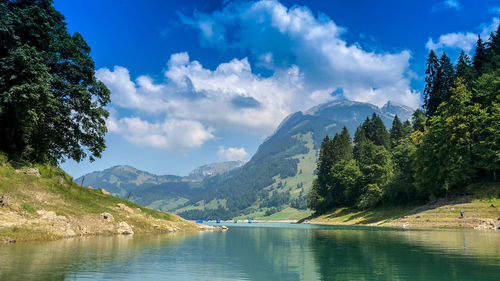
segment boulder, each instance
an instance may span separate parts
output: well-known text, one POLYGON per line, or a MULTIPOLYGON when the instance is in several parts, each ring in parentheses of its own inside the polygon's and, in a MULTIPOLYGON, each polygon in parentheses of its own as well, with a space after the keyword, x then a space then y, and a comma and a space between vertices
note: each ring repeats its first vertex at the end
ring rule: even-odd
POLYGON ((0 206, 4 206, 9 207, 10 205, 9 206, 10 196, 7 194, 3 194, 0 198, 0 206))
POLYGON ((39 171, 38 168, 30 168, 24 171, 22 170, 16 170, 16 173, 22 173, 28 175, 39 177, 41 176, 39 171))
POLYGON ((114 217, 110 214, 106 212, 105 213, 101 213, 100 215, 101 219, 105 220, 106 221, 114 221, 114 217))
POLYGON ((56 176, 57 182, 59 185, 64 185, 64 177, 62 176, 56 176))
POLYGON ((129 213, 134 213, 134 211, 129 207, 124 204, 120 203, 117 204, 117 205, 120 209, 125 211, 129 213))
POLYGON ((106 195, 110 195, 112 194, 106 191, 106 190, 101 188, 100 190, 102 194, 106 195))
POLYGON ((125 222, 120 222, 116 230, 117 232, 117 233, 125 235, 130 235, 134 234, 134 232, 130 226, 125 222))

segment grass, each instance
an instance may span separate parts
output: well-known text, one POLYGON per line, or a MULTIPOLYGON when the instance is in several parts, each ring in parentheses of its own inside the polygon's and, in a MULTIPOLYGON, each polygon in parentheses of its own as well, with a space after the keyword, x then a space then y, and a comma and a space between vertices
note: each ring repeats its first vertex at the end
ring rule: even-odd
POLYGON ((352 208, 338 208, 321 215, 307 218, 313 223, 343 225, 372 225, 394 227, 401 227, 404 225, 415 228, 472 228, 477 227, 485 221, 493 221, 497 226, 500 226, 500 198, 498 198, 500 187, 499 183, 488 183, 469 187, 469 189, 475 191, 475 195, 459 196, 452 198, 438 200, 434 202, 421 205, 417 204, 411 204, 403 206, 398 206, 380 207, 368 210, 359 210, 352 208), (464 211, 465 218, 461 218, 460 211, 464 211))
MULTIPOLYGON (((0 242, 8 240, 26 241, 54 239, 64 236, 57 228, 65 227, 70 228, 78 235, 83 234, 105 234, 113 233, 116 226, 121 222, 126 222, 133 227, 134 232, 138 233, 153 232, 167 232, 173 229, 197 229, 196 225, 186 221, 178 216, 173 214, 150 209, 119 198, 104 194, 100 191, 79 186, 74 183, 72 178, 59 168, 48 165, 33 165, 40 170, 41 177, 32 176, 17 172, 6 160, 4 156, 0 154, 0 196, 7 193, 10 197, 9 206, 0 206, 0 242), (41 210, 52 211, 58 216, 64 216, 69 222, 69 226, 45 219, 36 212, 41 210), (114 222, 103 222, 100 218, 100 213, 111 213, 114 218, 114 222), (132 211, 121 209, 117 204, 122 204, 132 209, 132 211)), ((30 166, 19 168, 25 170, 30 166)))

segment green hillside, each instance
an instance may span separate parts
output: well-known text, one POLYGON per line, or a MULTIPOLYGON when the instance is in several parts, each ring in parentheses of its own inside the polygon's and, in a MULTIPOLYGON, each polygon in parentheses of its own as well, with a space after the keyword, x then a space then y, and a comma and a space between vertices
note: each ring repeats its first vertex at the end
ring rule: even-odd
POLYGON ((0 243, 9 243, 32 240, 48 240, 74 236, 125 233, 169 232, 191 230, 198 230, 201 226, 184 220, 176 215, 153 210, 107 194, 103 191, 79 186, 75 184, 70 176, 60 169, 49 165, 36 165, 28 171, 29 167, 20 167, 16 170, 6 161, 6 157, 0 154, 0 218, 0 243), (35 168, 40 172, 37 177, 35 168), (34 171, 34 175, 28 174, 34 171))
POLYGON ((383 122, 390 126, 393 117, 397 114, 404 120, 409 119, 413 110, 395 103, 389 102, 382 108, 366 103, 357 102, 346 100, 342 100, 320 105, 312 108, 304 113, 300 112, 295 113, 286 118, 271 136, 267 138, 249 162, 225 181, 220 181, 220 187, 204 194, 189 201, 174 211, 180 215, 189 219, 203 218, 214 219, 219 217, 226 219, 236 217, 256 217, 265 219, 273 215, 287 219, 291 218, 290 211, 305 213, 307 195, 310 189, 312 181, 315 176, 317 153, 323 138, 327 135, 333 136, 345 126, 353 133, 357 126, 374 113, 379 114, 383 122))

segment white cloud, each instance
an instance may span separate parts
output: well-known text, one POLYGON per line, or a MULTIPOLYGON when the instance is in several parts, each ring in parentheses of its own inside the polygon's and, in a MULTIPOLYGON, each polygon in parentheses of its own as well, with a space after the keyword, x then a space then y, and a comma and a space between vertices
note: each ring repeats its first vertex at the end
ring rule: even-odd
POLYGON ((246 3, 236 2, 230 3, 220 11, 216 11, 211 14, 196 14, 193 19, 184 18, 184 22, 200 30, 200 39, 207 45, 223 49, 230 48, 246 49, 251 53, 259 65, 274 71, 296 70, 303 82, 302 92, 307 93, 342 88, 346 97, 355 100, 370 102, 380 105, 390 99, 404 102, 413 107, 417 107, 420 103, 419 94, 410 90, 410 79, 408 78, 410 53, 406 51, 395 53, 378 53, 365 51, 355 44, 350 46, 341 37, 347 30, 338 26, 325 15, 315 16, 307 7, 295 6, 289 9, 276 1, 265 0, 246 3), (210 22, 211 32, 208 36, 200 24, 210 22), (374 96, 371 89, 378 89, 374 96))
POLYGON ((445 0, 445 1, 438 3, 434 4, 432 7, 431 12, 435 12, 446 9, 450 9, 461 10, 462 8, 462 4, 456 0, 445 0))
POLYGON ((295 6, 289 9, 276 1, 265 0, 250 3, 231 2, 222 9, 211 14, 197 14, 192 18, 183 17, 183 22, 199 29, 201 41, 205 45, 220 49, 235 48, 248 51, 250 58, 237 58, 221 63, 214 69, 205 68, 199 61, 191 60, 187 52, 172 54, 164 73, 164 80, 155 82, 150 76, 140 76, 133 81, 127 68, 116 66, 112 69, 102 68, 95 75, 111 89, 113 105, 146 115, 148 120, 160 119, 153 124, 134 117, 107 122, 110 130, 121 133, 126 138, 135 143, 140 143, 139 138, 144 138, 147 145, 169 149, 178 146, 195 148, 213 137, 213 131, 204 128, 214 128, 218 130, 234 129, 266 136, 290 113, 308 108, 335 99, 329 94, 341 88, 344 97, 352 100, 368 102, 381 106, 389 99, 416 108, 420 103, 420 93, 410 90, 411 72, 409 68, 410 52, 405 50, 398 53, 385 53, 367 52, 357 44, 349 45, 341 36, 348 30, 338 26, 325 15, 315 15, 306 7, 295 6), (183 130, 183 126, 174 126, 179 122, 192 122, 197 125, 196 131, 204 132, 199 138, 189 139, 192 143, 171 143, 167 136, 183 134, 175 133, 175 129, 183 130), (264 77, 255 72, 250 62, 255 60, 255 67, 267 68, 272 74, 264 77), (147 129, 127 135, 134 124, 144 125, 147 129), (159 130, 160 134, 153 133, 159 130))
POLYGON ((243 160, 247 159, 249 155, 248 154, 242 146, 242 148, 228 147, 227 149, 223 146, 219 146, 218 155, 219 158, 228 161, 243 160))
MULTIPOLYGON (((454 33, 449 33, 441 35, 435 43, 431 37, 426 44, 426 48, 429 50, 440 50, 448 48, 451 49, 461 49, 469 53, 475 46, 477 39, 477 33, 469 32, 458 32, 454 33)), ((493 18, 491 24, 481 24, 479 33, 483 40, 487 40, 492 32, 496 31, 497 27, 500 22, 500 19, 496 18, 493 18)))
POLYGON ((214 138, 214 129, 205 127, 200 123, 196 121, 188 120, 168 119, 162 122, 154 123, 149 122, 136 117, 128 117, 117 119, 113 116, 110 116, 107 121, 107 127, 110 132, 119 133, 127 140, 136 145, 141 146, 148 146, 162 149, 173 152, 184 152, 188 150, 196 149, 201 147, 203 143, 214 138))

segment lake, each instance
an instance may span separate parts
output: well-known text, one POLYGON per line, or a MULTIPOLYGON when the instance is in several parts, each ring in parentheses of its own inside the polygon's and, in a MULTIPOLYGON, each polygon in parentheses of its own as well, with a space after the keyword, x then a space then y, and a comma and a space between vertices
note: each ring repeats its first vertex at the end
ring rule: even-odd
POLYGON ((229 231, 178 234, 95 237, 68 239, 58 241, 21 243, 16 245, 0 246, 0 280, 199 280, 435 280, 500 280, 500 232, 463 230, 401 230, 361 227, 335 227, 308 225, 296 225, 284 223, 223 223, 229 227, 229 231))

